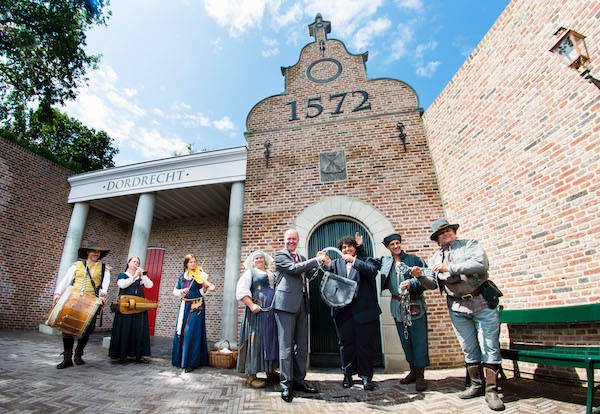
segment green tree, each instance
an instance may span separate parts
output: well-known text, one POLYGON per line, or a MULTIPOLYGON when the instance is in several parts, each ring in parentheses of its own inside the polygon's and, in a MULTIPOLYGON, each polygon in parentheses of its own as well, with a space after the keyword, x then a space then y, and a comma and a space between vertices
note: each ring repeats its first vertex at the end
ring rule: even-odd
POLYGON ((84 48, 86 44, 86 30, 95 25, 105 25, 110 14, 107 0, 0 0, 0 136, 12 140, 29 149, 77 172, 89 171, 114 166, 114 157, 119 151, 113 147, 113 140, 103 131, 97 131, 53 108, 76 97, 77 88, 86 82, 86 69, 95 68, 100 56, 86 54, 84 48))
POLYGON ((15 141, 21 145, 66 167, 77 173, 101 169, 114 166, 114 157, 119 151, 113 147, 113 140, 103 131, 97 131, 84 125, 79 121, 55 109, 50 109, 50 116, 41 108, 36 111, 30 110, 27 114, 22 106, 15 109, 12 125, 0 129, 0 136, 15 141))
POLYGON ((79 83, 87 81, 85 75, 87 68, 94 68, 100 57, 85 53, 86 37, 85 31, 94 25, 105 25, 110 12, 105 10, 108 4, 106 0, 98 0, 99 13, 91 13, 85 6, 83 0, 0 0, 0 122, 4 122, 13 116, 19 106, 35 102, 45 111, 44 116, 51 116, 50 107, 75 98, 79 83))

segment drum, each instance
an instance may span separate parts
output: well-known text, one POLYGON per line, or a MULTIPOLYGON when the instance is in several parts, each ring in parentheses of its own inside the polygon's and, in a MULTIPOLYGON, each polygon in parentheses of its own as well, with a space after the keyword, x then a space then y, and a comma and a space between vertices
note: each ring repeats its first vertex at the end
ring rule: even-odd
POLYGON ((80 338, 86 330, 102 304, 102 302, 99 298, 76 289, 69 285, 55 305, 49 315, 46 324, 63 332, 80 338))

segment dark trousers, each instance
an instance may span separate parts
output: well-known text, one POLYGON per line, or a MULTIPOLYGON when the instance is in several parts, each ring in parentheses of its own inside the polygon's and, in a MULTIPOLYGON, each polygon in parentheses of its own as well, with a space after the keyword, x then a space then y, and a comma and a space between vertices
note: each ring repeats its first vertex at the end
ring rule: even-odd
POLYGON ((340 352, 342 372, 346 375, 352 375, 357 374, 361 377, 372 379, 373 373, 373 357, 377 332, 377 328, 378 320, 361 324, 358 323, 352 319, 351 315, 345 314, 338 314, 334 319, 334 323, 337 335, 340 352))
MULTIPOLYGON (((98 315, 94 316, 86 330, 82 336, 78 339, 77 346, 75 352, 76 355, 83 355, 83 351, 88 341, 91 334, 94 330, 96 324, 97 316, 98 315)), ((63 333, 63 343, 65 355, 72 355, 75 338, 74 336, 63 333)))

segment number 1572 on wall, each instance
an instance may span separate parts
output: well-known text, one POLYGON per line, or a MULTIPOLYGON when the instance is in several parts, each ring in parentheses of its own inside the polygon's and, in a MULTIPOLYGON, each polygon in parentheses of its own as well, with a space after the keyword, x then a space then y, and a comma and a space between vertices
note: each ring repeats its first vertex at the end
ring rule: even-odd
MULTIPOLYGON (((321 104, 322 100, 321 96, 310 98, 308 98, 307 103, 306 115, 305 118, 315 118, 322 114, 324 109, 321 104)), ((350 92, 352 97, 358 95, 362 97, 362 100, 352 110, 352 112, 356 112, 364 110, 370 110, 372 105, 368 102, 369 98, 368 92, 360 90, 350 92)), ((348 93, 341 93, 337 94, 329 95, 329 102, 337 103, 334 111, 329 113, 333 115, 343 113, 342 106, 348 93)), ((297 101, 290 101, 286 105, 290 105, 291 111, 291 117, 289 121, 299 120, 297 112, 297 101)))

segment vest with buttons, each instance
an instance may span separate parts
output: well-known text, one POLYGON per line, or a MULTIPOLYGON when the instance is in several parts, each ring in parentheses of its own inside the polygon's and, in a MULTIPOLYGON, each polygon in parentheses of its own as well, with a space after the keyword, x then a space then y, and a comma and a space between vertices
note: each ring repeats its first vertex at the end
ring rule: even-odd
MULTIPOLYGON (((84 285, 85 287, 85 292, 94 296, 97 296, 93 286, 87 273, 85 267, 84 260, 75 262, 76 269, 73 284, 75 290, 81 290, 84 285)), ((93 265, 89 267, 89 270, 95 285, 100 290, 100 286, 102 274, 102 263, 99 261, 93 265)))

